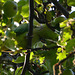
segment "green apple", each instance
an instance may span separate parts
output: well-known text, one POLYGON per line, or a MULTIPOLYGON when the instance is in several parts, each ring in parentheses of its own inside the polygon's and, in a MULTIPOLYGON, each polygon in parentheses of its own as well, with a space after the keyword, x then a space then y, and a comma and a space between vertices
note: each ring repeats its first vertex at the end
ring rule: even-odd
POLYGON ((16 2, 12 1, 7 1, 3 6, 4 14, 8 17, 14 17, 16 14, 18 10, 18 6, 16 2))

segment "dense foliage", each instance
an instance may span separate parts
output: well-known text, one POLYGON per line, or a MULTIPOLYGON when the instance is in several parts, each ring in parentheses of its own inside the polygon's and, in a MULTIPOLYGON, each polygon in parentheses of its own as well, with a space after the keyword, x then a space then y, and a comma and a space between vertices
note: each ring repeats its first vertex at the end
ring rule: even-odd
POLYGON ((75 71, 75 32, 75 11, 72 12, 71 8, 74 7, 75 7, 75 0, 58 0, 60 1, 54 0, 34 0, 34 7, 30 8, 29 0, 19 0, 17 3, 13 0, 0 0, 0 75, 24 75, 23 71, 26 66, 25 75, 56 75, 60 74, 65 75, 74 75, 75 71), (34 29, 30 28, 29 29, 31 20, 30 17, 33 14, 32 18, 33 17, 34 18, 32 22, 33 24, 33 28, 34 29), (33 33, 33 35, 29 36, 29 31, 30 29, 33 33), (25 64, 25 60, 28 61, 29 61, 27 66, 22 65, 25 64), (31 48, 29 45, 28 41, 30 41, 31 45, 31 48), (29 10, 34 10, 34 13, 29 12, 31 11, 29 10), (27 56, 28 57, 25 56, 29 54, 29 57, 27 56), (31 41, 29 39, 33 40, 31 41))

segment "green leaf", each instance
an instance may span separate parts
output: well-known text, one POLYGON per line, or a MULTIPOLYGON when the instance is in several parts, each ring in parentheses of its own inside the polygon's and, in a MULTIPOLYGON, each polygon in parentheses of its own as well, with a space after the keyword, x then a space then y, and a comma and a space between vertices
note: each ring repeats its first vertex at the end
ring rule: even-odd
POLYGON ((68 7, 69 6, 75 6, 75 0, 67 0, 68 7))
POLYGON ((16 33, 14 31, 8 30, 7 29, 6 34, 7 38, 11 38, 11 39, 16 37, 16 33))
POLYGON ((58 53, 61 52, 62 48, 58 48, 57 51, 58 53))
MULTIPOLYGON (((22 69, 24 67, 21 67, 17 68, 17 69, 15 73, 15 75, 21 75, 22 69)), ((32 75, 28 70, 24 73, 27 75, 32 75)))
POLYGON ((23 6, 22 7, 21 15, 26 18, 29 17, 29 4, 27 4, 23 6))
POLYGON ((56 27, 54 28, 58 30, 59 32, 60 30, 60 23, 64 21, 66 19, 63 17, 58 17, 56 18, 52 21, 51 22, 52 27, 56 27))
POLYGON ((20 75, 20 73, 19 73, 22 68, 22 66, 18 68, 17 68, 15 72, 15 75, 20 75))
POLYGON ((48 69, 50 74, 53 74, 53 65, 57 62, 56 57, 56 49, 52 50, 54 49, 51 50, 47 52, 45 52, 45 63, 48 69))
POLYGON ((24 56, 19 56, 19 58, 18 56, 16 60, 13 59, 12 62, 17 63, 23 63, 24 61, 24 56))
POLYGON ((63 17, 57 17, 56 19, 55 17, 55 22, 56 24, 64 21, 66 19, 63 17))
POLYGON ((2 52, 0 52, 0 56, 2 56, 2 52))
POLYGON ((20 15, 16 15, 14 18, 14 21, 20 22, 22 19, 22 15, 18 14, 20 15))
POLYGON ((34 53, 32 51, 30 54, 30 61, 33 57, 34 53))
POLYGON ((15 41, 11 39, 7 39, 7 41, 6 39, 4 43, 5 47, 6 47, 11 50, 16 50, 15 45, 15 41))
POLYGON ((33 47, 34 48, 39 48, 43 47, 44 43, 43 44, 40 40, 39 42, 36 42, 33 47))
POLYGON ((62 59, 66 58, 66 51, 62 50, 64 51, 57 54, 57 59, 59 59, 59 61, 64 60, 62 59))
POLYGON ((40 63, 41 65, 44 61, 45 57, 39 57, 40 63))
POLYGON ((42 51, 38 50, 35 54, 35 55, 45 58, 44 61, 45 59, 45 66, 48 68, 45 70, 49 70, 49 73, 52 74, 53 74, 53 65, 57 62, 56 58, 56 54, 57 50, 55 49, 51 49, 48 51, 42 51))
POLYGON ((60 28, 66 27, 66 25, 68 21, 68 19, 60 23, 60 28))
POLYGON ((70 14, 69 13, 69 18, 75 18, 75 11, 73 12, 70 14))
POLYGON ((59 23, 63 22, 65 19, 64 17, 59 17, 55 18, 52 22, 52 26, 54 26, 58 24, 59 23))
POLYGON ((41 26, 40 23, 38 23, 34 18, 33 24, 34 22, 34 26, 41 26))
POLYGON ((28 4, 29 0, 21 0, 18 2, 18 6, 23 6, 27 4, 28 4))
POLYGON ((69 59, 65 61, 66 63, 66 64, 65 68, 70 69, 73 67, 73 63, 74 57, 70 57, 69 59))
POLYGON ((75 47, 75 38, 70 40, 69 40, 66 46, 66 50, 67 52, 74 51, 75 47))
POLYGON ((72 33, 72 31, 70 27, 65 27, 63 30, 63 42, 65 42, 70 39, 71 39, 72 33))

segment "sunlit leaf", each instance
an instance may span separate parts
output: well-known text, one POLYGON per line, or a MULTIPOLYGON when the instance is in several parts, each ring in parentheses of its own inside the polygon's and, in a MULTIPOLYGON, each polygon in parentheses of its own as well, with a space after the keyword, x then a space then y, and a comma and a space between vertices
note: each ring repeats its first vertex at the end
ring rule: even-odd
POLYGON ((22 7, 21 15, 26 18, 27 17, 29 16, 29 4, 27 4, 23 6, 22 7))
POLYGON ((40 63, 41 64, 44 62, 45 58, 46 57, 39 57, 40 63))
POLYGON ((66 25, 68 21, 69 20, 66 20, 60 23, 60 28, 66 27, 66 25))
POLYGON ((34 53, 32 51, 30 54, 30 61, 33 57, 34 53))
POLYGON ((59 61, 64 59, 65 57, 66 59, 66 51, 62 50, 64 51, 57 54, 57 59, 59 59, 59 61))
POLYGON ((72 29, 71 31, 70 27, 65 27, 63 30, 63 40, 64 42, 70 39, 71 39, 72 33, 72 29))
POLYGON ((2 52, 0 52, 0 57, 2 54, 2 52))

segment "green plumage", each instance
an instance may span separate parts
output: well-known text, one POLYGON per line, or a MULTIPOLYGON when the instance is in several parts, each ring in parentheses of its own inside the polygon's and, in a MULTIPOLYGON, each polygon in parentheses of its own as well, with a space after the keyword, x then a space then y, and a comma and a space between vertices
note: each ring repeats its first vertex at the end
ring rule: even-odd
POLYGON ((24 33, 24 32, 28 32, 28 28, 29 24, 25 23, 27 24, 22 24, 18 27, 14 29, 14 32, 17 34, 15 35, 20 35, 24 33))
MULTIPOLYGON (((54 40, 52 41, 57 41, 58 39, 58 35, 50 29, 45 25, 38 27, 33 29, 33 33, 32 38, 33 36, 32 41, 32 48, 35 44, 36 43, 40 41, 40 38, 54 40)), ((28 38, 27 40, 28 28, 29 24, 23 24, 18 27, 14 29, 14 31, 16 34, 15 38, 13 35, 13 39, 14 37, 18 43, 19 48, 20 47, 24 47, 22 48, 26 49, 28 44, 27 45, 28 40, 27 42, 28 38)), ((9 35, 10 34, 6 35, 9 36, 9 35)))

